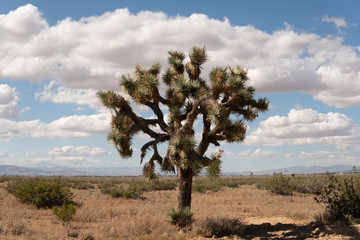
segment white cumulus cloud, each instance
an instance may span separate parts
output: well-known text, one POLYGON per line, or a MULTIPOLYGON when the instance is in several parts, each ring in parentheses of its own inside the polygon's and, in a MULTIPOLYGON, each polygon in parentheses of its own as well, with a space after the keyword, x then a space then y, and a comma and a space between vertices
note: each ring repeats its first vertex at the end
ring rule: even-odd
POLYGON ((21 112, 18 110, 17 105, 19 98, 15 88, 13 88, 6 84, 0 84, 0 119, 3 118, 7 119, 9 118, 13 118, 15 119, 19 118, 21 112))
POLYGON ((317 144, 346 145, 350 145, 354 146, 360 143, 360 127, 344 114, 330 112, 326 114, 317 112, 316 110, 310 109, 291 109, 287 116, 273 116, 259 123, 259 127, 250 133, 245 140, 245 144, 254 145, 260 144, 269 145, 279 145, 290 144, 294 145, 311 144, 317 144))
POLYGON ((240 159, 244 160, 255 159, 265 159, 263 160, 270 159, 275 159, 283 156, 279 153, 273 151, 258 149, 255 150, 249 150, 241 151, 237 153, 231 152, 225 152, 225 157, 229 159, 240 159))
MULTIPOLYGON (((55 81, 51 81, 49 84, 45 85, 43 91, 39 92, 35 94, 35 98, 42 102, 49 101, 56 103, 74 103, 80 105, 86 105, 94 109, 98 109, 102 108, 102 106, 96 95, 97 91, 88 89, 86 90, 66 88, 58 85, 55 81)), ((77 108, 80 110, 82 108, 77 108)))
POLYGON ((62 156, 69 157, 79 156, 82 157, 104 156, 111 154, 111 153, 102 148, 97 148, 99 147, 92 148, 88 146, 81 146, 77 147, 73 146, 64 146, 60 148, 54 148, 50 151, 47 153, 50 155, 62 156))
POLYGON ((111 118, 111 114, 107 113, 98 113, 100 114, 86 115, 75 115, 61 118, 48 123, 44 123, 39 120, 25 121, 15 121, 4 119, 0 119, 0 140, 7 141, 17 138, 24 138, 28 137, 41 138, 64 138, 62 139, 71 138, 88 137, 96 134, 105 135, 109 130, 109 125, 111 118))
MULTIPOLYGON (((210 60, 204 68, 204 74, 215 65, 226 66, 240 65, 249 68, 251 83, 259 93, 280 92, 304 92, 325 103, 340 108, 360 105, 360 60, 357 46, 348 46, 343 44, 343 39, 335 37, 322 37, 315 34, 295 31, 288 26, 270 33, 265 32, 252 26, 233 26, 228 19, 220 20, 210 18, 203 14, 171 17, 162 12, 144 11, 134 14, 125 9, 120 9, 97 16, 83 18, 78 21, 67 18, 60 21, 55 26, 49 26, 37 8, 28 4, 0 17, 0 27, 5 33, 0 38, 2 42, 0 49, 0 77, 12 79, 22 79, 38 83, 44 80, 55 80, 64 87, 78 89, 118 89, 118 78, 123 74, 131 74, 136 64, 148 66, 157 61, 166 66, 168 50, 178 50, 186 52, 193 46, 206 46, 210 60)), ((61 88, 51 90, 53 100, 62 101, 69 92, 61 88)), ((342 27, 346 25, 341 19, 325 17, 323 21, 331 21, 342 27)), ((50 99, 46 91, 39 95, 40 99, 50 99)))
POLYGON ((326 15, 322 17, 322 20, 323 22, 332 23, 338 28, 346 28, 348 27, 348 23, 346 22, 344 18, 328 17, 330 16, 326 15))

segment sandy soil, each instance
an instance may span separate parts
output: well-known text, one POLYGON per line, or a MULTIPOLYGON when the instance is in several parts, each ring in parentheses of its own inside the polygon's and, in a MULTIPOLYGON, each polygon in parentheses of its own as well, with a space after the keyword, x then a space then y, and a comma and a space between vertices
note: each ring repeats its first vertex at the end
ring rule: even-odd
POLYGON ((193 210, 195 214, 195 220, 192 232, 179 234, 175 228, 166 222, 166 213, 171 206, 176 206, 177 191, 159 191, 144 193, 145 200, 115 199, 100 193, 99 189, 81 190, 73 189, 76 201, 83 205, 78 210, 75 217, 69 226, 64 226, 56 220, 50 209, 37 209, 29 205, 21 203, 4 189, 5 184, 0 184, 0 240, 72 240, 76 239, 83 240, 127 239, 156 240, 161 239, 166 240, 207 239, 197 234, 208 217, 220 217, 232 219, 237 218, 245 225, 243 234, 238 236, 209 237, 213 239, 249 239, 253 240, 268 239, 360 239, 360 225, 348 226, 327 227, 314 223, 314 215, 321 213, 323 209, 314 199, 312 195, 298 194, 291 196, 280 196, 258 189, 254 186, 242 186, 238 188, 227 188, 217 192, 208 192, 204 194, 193 193, 193 210))
POLYGON ((307 223, 301 222, 297 222, 287 218, 281 217, 274 217, 270 218, 252 218, 246 219, 246 223, 247 227, 245 231, 245 235, 242 239, 255 239, 253 240, 262 239, 335 239, 333 240, 342 239, 360 239, 360 225, 346 226, 338 226, 330 227, 322 226, 313 222, 307 223))

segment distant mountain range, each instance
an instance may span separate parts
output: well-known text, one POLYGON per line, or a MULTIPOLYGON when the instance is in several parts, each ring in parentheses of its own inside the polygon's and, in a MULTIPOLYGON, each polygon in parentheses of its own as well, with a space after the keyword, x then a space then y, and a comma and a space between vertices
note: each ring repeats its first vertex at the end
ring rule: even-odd
POLYGON ((12 165, 0 165, 0 175, 17 176, 138 176, 142 174, 142 168, 140 167, 107 168, 54 168, 48 169, 34 168, 20 167, 12 165))
MULTIPOLYGON (((291 174, 306 174, 327 173, 347 173, 354 172, 353 167, 353 165, 333 165, 331 166, 307 166, 309 167, 301 166, 297 166, 285 168, 268 170, 264 171, 246 172, 230 172, 226 174, 231 175, 249 175, 252 173, 255 175, 271 175, 276 172, 276 173, 291 174)), ((359 167, 356 167, 356 172, 359 172, 359 167)))
MULTIPOLYGON (((53 168, 49 169, 33 168, 20 167, 12 165, 0 165, 0 175, 17 176, 137 176, 142 175, 142 168, 140 167, 104 168, 53 168)), ((223 175, 249 175, 252 173, 255 175, 270 175, 274 173, 274 172, 286 174, 302 174, 327 173, 342 173, 353 172, 353 166, 349 165, 334 165, 332 166, 313 166, 307 167, 299 166, 279 169, 275 169, 266 171, 248 172, 224 172, 223 175)), ((356 171, 359 172, 359 171, 357 166, 356 171)))

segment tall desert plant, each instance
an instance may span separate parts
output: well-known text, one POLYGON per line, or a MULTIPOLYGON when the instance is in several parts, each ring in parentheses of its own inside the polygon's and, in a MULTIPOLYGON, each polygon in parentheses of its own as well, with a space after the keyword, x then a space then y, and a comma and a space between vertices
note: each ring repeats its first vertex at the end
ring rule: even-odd
POLYGON ((208 57, 205 48, 193 47, 189 53, 189 61, 185 63, 186 54, 176 51, 169 51, 168 65, 161 77, 161 67, 159 63, 155 63, 149 68, 136 66, 133 75, 121 76, 121 86, 124 93, 128 94, 131 100, 127 100, 121 93, 112 90, 108 91, 98 91, 98 96, 104 106, 112 112, 111 131, 108 135, 108 142, 115 147, 122 158, 131 157, 133 152, 132 146, 132 138, 141 131, 151 138, 140 150, 141 164, 145 161, 143 173, 148 177, 153 178, 156 163, 160 165, 162 170, 176 172, 178 177, 178 209, 191 208, 192 178, 205 167, 213 167, 214 171, 210 171, 210 174, 218 174, 220 162, 206 156, 205 153, 210 145, 220 146, 220 142, 241 142, 245 139, 246 127, 246 121, 253 121, 259 113, 268 110, 269 102, 266 98, 254 99, 255 89, 248 84, 247 70, 240 67, 215 67, 210 72, 208 82, 200 77, 202 68, 208 57), (132 103, 143 105, 150 109, 155 116, 147 119, 137 114, 131 106, 132 103), (202 123, 201 139, 198 143, 195 139, 195 122, 202 123), (162 154, 159 150, 158 145, 168 141, 167 150, 162 154), (152 151, 151 157, 144 161, 148 151, 152 151), (169 114, 168 120, 164 119, 165 114, 169 114), (162 86, 160 89, 160 77, 162 81, 162 86))

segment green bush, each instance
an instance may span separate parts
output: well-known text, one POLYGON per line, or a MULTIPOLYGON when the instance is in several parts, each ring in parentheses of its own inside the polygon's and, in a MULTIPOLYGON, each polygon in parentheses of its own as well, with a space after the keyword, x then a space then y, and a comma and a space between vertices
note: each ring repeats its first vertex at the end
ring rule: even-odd
POLYGON ((39 208, 51 208, 55 206, 61 206, 64 204, 69 204, 73 203, 72 199, 73 195, 69 188, 59 181, 58 180, 54 180, 35 178, 19 178, 8 183, 7 188, 8 192, 19 198, 22 202, 31 204, 39 208))
POLYGON ((128 199, 142 199, 143 197, 141 196, 143 192, 143 191, 135 186, 131 186, 126 187, 122 185, 116 186, 117 185, 105 184, 100 187, 101 189, 101 193, 105 194, 109 194, 112 197, 117 198, 122 197, 128 199))
POLYGON ((282 195, 292 195, 294 190, 294 188, 290 181, 291 181, 291 177, 284 176, 282 173, 274 173, 271 179, 268 180, 264 182, 260 185, 258 185, 258 187, 267 189, 270 192, 282 195))
POLYGON ((68 224, 73 218, 76 212, 76 206, 73 204, 65 204, 60 207, 57 206, 53 207, 52 211, 53 213, 63 224, 64 225, 68 224))
POLYGON ((334 176, 330 176, 330 183, 324 187, 315 199, 317 202, 325 204, 326 211, 323 217, 325 221, 330 223, 339 221, 348 223, 352 221, 360 219, 360 184, 359 179, 354 179, 354 177, 344 177, 343 179, 337 178, 334 176))
POLYGON ((167 214, 169 218, 169 222, 173 225, 177 226, 180 230, 181 229, 191 228, 191 225, 193 221, 193 211, 189 208, 191 207, 187 207, 183 209, 176 210, 176 209, 172 207, 168 212, 167 214))
POLYGON ((171 179, 160 180, 158 179, 153 182, 149 183, 147 183, 148 189, 150 189, 150 191, 170 190, 172 190, 176 189, 177 185, 177 181, 175 180, 169 180, 171 179))
POLYGON ((73 181, 70 185, 71 187, 76 189, 83 190, 93 189, 96 187, 93 184, 82 181, 73 181))
POLYGON ((290 184, 291 184, 294 191, 297 192, 302 193, 319 194, 325 185, 328 184, 329 180, 326 176, 321 175, 318 175, 314 176, 295 176, 290 180, 290 184))
POLYGON ((0 183, 2 183, 10 180, 11 178, 5 175, 1 176, 0 177, 0 183))
POLYGON ((207 191, 217 192, 223 187, 227 185, 219 179, 201 179, 193 181, 193 185, 192 188, 193 192, 205 193, 207 191))
POLYGON ((117 198, 121 197, 129 199, 129 198, 136 199, 144 199, 141 195, 145 192, 152 191, 169 190, 173 190, 177 187, 176 181, 172 180, 160 180, 158 179, 151 182, 145 181, 138 181, 128 182, 116 183, 112 182, 112 183, 107 182, 100 185, 101 193, 108 194, 113 197, 117 198))

